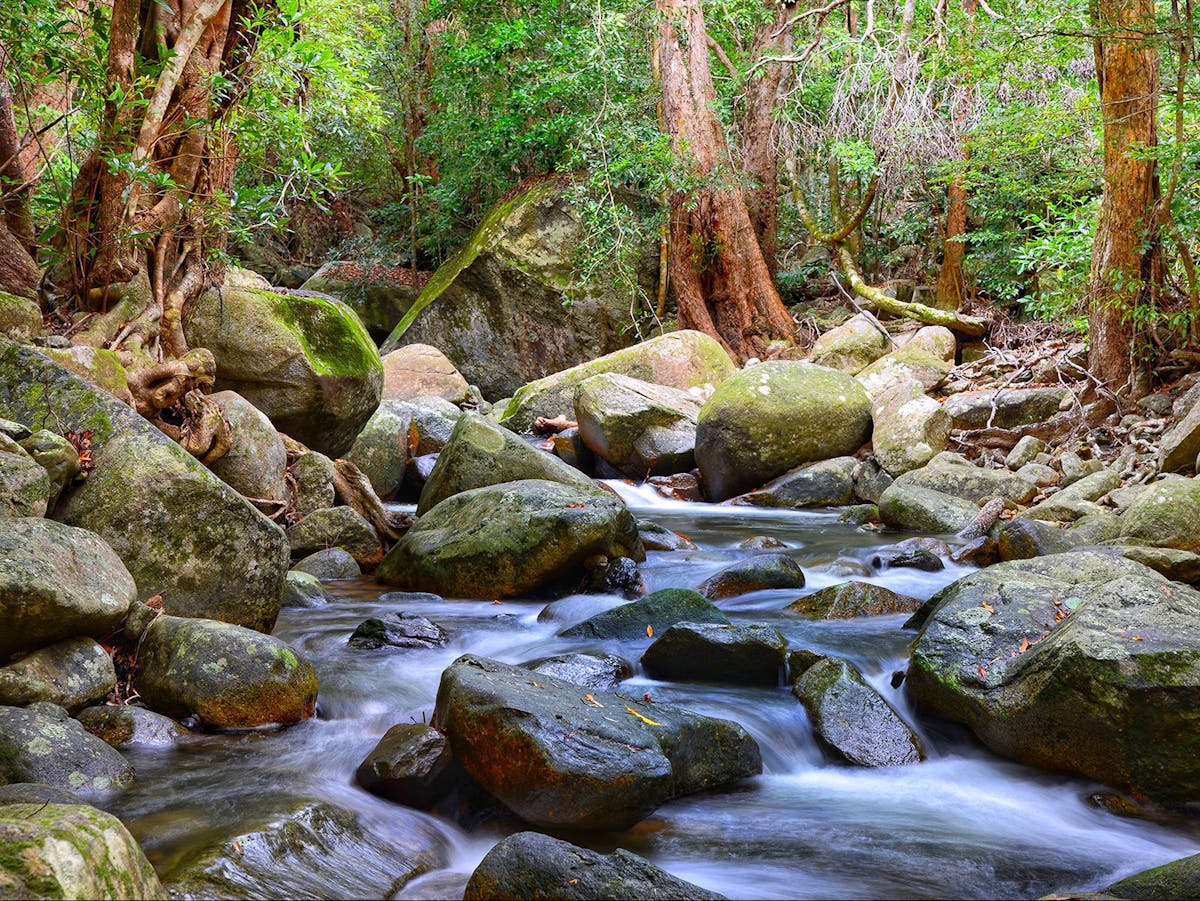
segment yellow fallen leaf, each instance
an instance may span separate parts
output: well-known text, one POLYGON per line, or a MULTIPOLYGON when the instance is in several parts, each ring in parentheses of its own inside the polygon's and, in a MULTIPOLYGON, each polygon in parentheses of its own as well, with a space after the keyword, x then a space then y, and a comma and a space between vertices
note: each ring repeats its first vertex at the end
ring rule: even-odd
POLYGON ((981 603, 981 606, 989 612, 994 614, 995 610, 994 607, 985 601, 981 603))
POLYGON ((646 632, 647 636, 652 638, 654 634, 654 630, 652 625, 647 625, 646 632))
POLYGON ((629 713, 631 715, 651 726, 657 726, 661 727, 663 724, 652 720, 628 705, 625 705, 626 709, 629 713))

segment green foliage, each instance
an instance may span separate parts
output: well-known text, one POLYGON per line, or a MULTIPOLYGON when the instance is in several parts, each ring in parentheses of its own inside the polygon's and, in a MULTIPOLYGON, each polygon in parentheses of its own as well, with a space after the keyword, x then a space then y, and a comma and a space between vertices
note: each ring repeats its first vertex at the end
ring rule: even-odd
POLYGON ((1026 239, 1014 259, 1018 272, 1032 276, 1030 292, 1018 298, 1024 309, 1039 318, 1060 323, 1073 331, 1085 333, 1087 325, 1087 297, 1098 200, 1092 200, 1064 209, 1051 206, 1045 214, 1030 213, 1025 216, 1026 239))

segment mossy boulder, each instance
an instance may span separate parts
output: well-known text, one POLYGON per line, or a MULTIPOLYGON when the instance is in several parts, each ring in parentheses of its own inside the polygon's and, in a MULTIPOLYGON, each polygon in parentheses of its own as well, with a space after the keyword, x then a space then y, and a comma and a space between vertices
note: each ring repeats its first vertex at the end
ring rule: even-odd
POLYGON ((546 480, 523 480, 478 488, 451 496, 423 515, 387 554, 377 573, 378 581, 412 591, 426 591, 452 598, 495 598, 526 595, 535 590, 579 583, 585 562, 597 556, 645 558, 634 517, 614 495, 602 496, 546 480))
POLYGON ((724 599, 755 591, 775 589, 792 589, 805 587, 805 577, 801 566, 794 558, 783 553, 763 553, 734 563, 717 572, 702 583, 697 590, 705 597, 711 600, 724 599))
POLYGON ((564 901, 642 901, 676 901, 720 899, 725 897, 673 876, 639 856, 621 848, 607 855, 573 845, 565 841, 535 832, 521 832, 503 839, 492 848, 472 873, 463 895, 464 901, 502 901, 506 899, 560 899, 564 901))
POLYGON ((332 460, 325 455, 315 451, 310 451, 299 455, 291 465, 291 502, 296 515, 302 518, 317 510, 335 506, 336 494, 334 483, 337 472, 332 460))
POLYGON ((116 686, 116 676, 112 660, 104 649, 91 638, 71 638, 33 652, 13 663, 0 668, 0 705, 21 706, 43 701, 58 705, 73 713, 88 705, 103 701, 116 686))
POLYGON ((839 371, 800 362, 771 362, 755 365, 724 381, 702 408, 698 422, 695 453, 706 495, 712 500, 724 500, 758 486, 804 463, 853 454, 870 436, 871 421, 868 395, 854 378, 839 371))
POLYGON ((288 561, 287 543, 282 530, 178 445, 126 405, 32 349, 0 339, 0 416, 37 426, 49 417, 73 432, 91 431, 94 468, 87 479, 65 491, 54 516, 64 522, 96 533, 114 550, 136 582, 141 599, 162 593, 167 613, 214 618, 265 630, 271 628, 277 615, 288 561))
POLYGON ((50 898, 159 899, 167 895, 157 875, 136 841, 117 817, 87 805, 26 803, 6 805, 0 808, 0 898, 50 898))
POLYGON ((873 454, 880 465, 893 477, 923 467, 947 447, 950 431, 950 418, 938 402, 926 394, 924 387, 914 381, 905 381, 892 386, 875 397, 872 406, 873 430, 872 437, 873 454))
POLYGON ((293 570, 308 574, 322 581, 358 579, 362 574, 360 566, 348 552, 341 548, 336 547, 315 552, 296 563, 293 570))
POLYGON ((351 554, 360 566, 375 566, 383 557, 383 547, 374 527, 360 514, 348 506, 338 506, 315 511, 290 527, 287 533, 292 555, 303 557, 320 550, 338 546, 351 554))
POLYGON ((128 386, 127 374, 119 356, 115 351, 83 345, 78 345, 67 348, 39 348, 40 353, 78 375, 83 379, 129 405, 133 403, 132 394, 128 386))
POLYGON ((979 513, 979 507, 970 501, 939 491, 906 483, 893 482, 880 496, 878 505, 880 517, 884 524, 897 529, 931 532, 958 532, 975 520, 979 513))
POLYGON ((1010 428, 1042 422, 1051 418, 1059 412, 1060 406, 1069 393, 1067 388, 1061 386, 1046 387, 1007 388, 960 392, 949 397, 944 406, 951 418, 953 429, 977 429, 990 425, 999 428, 1010 428))
POLYGON ((81 465, 79 453, 73 445, 63 437, 47 429, 40 429, 21 441, 19 446, 45 470, 50 482, 50 494, 47 506, 47 510, 53 510, 62 491, 78 477, 81 471, 81 465))
MULTIPOLYGON (((404 344, 425 343, 443 349, 470 383, 477 385, 489 400, 510 395, 527 382, 627 346, 632 341, 628 329, 630 300, 626 282, 612 265, 605 264, 583 277, 577 251, 586 242, 588 227, 563 182, 543 182, 519 191, 495 205, 460 250, 436 271, 383 346, 385 354, 404 344)), ((658 241, 647 241, 634 265, 636 283, 651 296, 657 284, 658 241)), ((629 215, 636 215, 637 202, 631 201, 629 215)))
POLYGON ((1033 483, 1004 468, 988 469, 976 465, 957 454, 942 452, 923 467, 906 472, 896 478, 895 484, 935 490, 977 504, 990 497, 1000 497, 1017 504, 1027 503, 1036 493, 1037 489, 1033 483))
POLYGON ((632 478, 641 480, 653 475, 669 475, 690 471, 694 466, 696 422, 701 406, 700 398, 685 391, 654 384, 615 373, 603 373, 584 380, 577 388, 574 401, 574 414, 583 443, 595 454, 632 478))
POLYGON ((432 724, 447 736, 458 764, 479 784, 526 822, 541 827, 622 830, 633 825, 672 798, 721 787, 762 771, 758 746, 741 726, 663 704, 647 705, 607 692, 592 692, 592 705, 582 701, 580 686, 544 675, 531 680, 529 670, 466 654, 443 672, 432 724))
POLYGON ((791 603, 785 608, 788 612, 815 619, 839 619, 915 612, 922 604, 920 600, 894 592, 884 586, 858 581, 847 581, 820 589, 791 603))
POLYGON ((421 397, 408 401, 384 400, 360 433, 346 456, 367 476, 377 494, 383 498, 394 497, 403 485, 407 466, 411 458, 437 453, 443 449, 463 412, 457 407, 440 397, 421 397))
POLYGON ((0 333, 12 339, 27 341, 42 335, 42 317, 37 302, 31 299, 0 291, 0 333))
POLYGON ((383 356, 384 377, 383 400, 403 401, 425 396, 438 396, 454 404, 465 403, 470 397, 470 389, 466 380, 443 353, 432 345, 418 344, 405 344, 383 356))
POLYGON ((323 606, 329 602, 330 596, 317 577, 309 573, 297 570, 292 570, 287 573, 282 604, 284 608, 291 607, 306 608, 323 606))
POLYGON ((594 376, 606 373, 616 373, 638 380, 681 390, 708 385, 718 385, 737 371, 737 367, 722 346, 713 338, 698 331, 684 330, 666 334, 555 373, 525 385, 514 395, 504 411, 501 424, 515 431, 529 431, 538 417, 573 416, 575 391, 581 383, 594 376))
POLYGON ((1139 495, 1122 516, 1120 537, 1128 542, 1193 551, 1200 549, 1200 479, 1169 478, 1153 485, 1139 495))
POLYGON ((41 517, 46 514, 51 492, 51 482, 45 469, 26 453, 13 453, 0 450, 0 517, 41 517))
POLYGON ((1128 901, 1190 901, 1200 896, 1200 853, 1133 874, 1103 889, 1102 895, 1128 901))
POLYGON ((760 488, 732 499, 733 504, 792 509, 814 507, 843 506, 852 503, 854 496, 854 473, 859 463, 852 457, 844 456, 802 465, 768 482, 760 488))
POLYGON ((589 494, 609 496, 607 491, 589 478, 557 457, 536 448, 512 432, 475 413, 465 413, 456 423, 444 448, 439 455, 422 489, 417 509, 418 515, 423 515, 445 499, 469 490, 524 479, 537 479, 556 482, 589 494))
POLYGON ((805 707, 815 735, 840 757, 853 764, 869 767, 893 766, 918 763, 924 756, 919 739, 891 705, 863 677, 854 664, 840 658, 828 657, 813 662, 794 683, 793 692, 805 707))
POLYGON ((863 314, 858 314, 840 325, 822 334, 813 345, 809 358, 812 363, 854 375, 876 360, 888 353, 892 346, 892 340, 874 321, 863 314))
POLYGON ((212 400, 219 404, 232 432, 232 444, 228 451, 210 465, 210 470, 244 497, 272 501, 285 501, 288 495, 285 477, 287 454, 283 441, 269 419, 251 403, 233 391, 222 391, 211 395, 212 400))
POLYGON ((159 748, 170 747, 178 743, 189 734, 173 719, 145 708, 129 705, 102 706, 89 707, 79 712, 75 717, 88 732, 115 748, 140 747, 159 748))
POLYGON ((290 725, 314 714, 318 683, 311 664, 279 639, 226 623, 162 615, 152 623, 143 635, 135 686, 143 701, 153 710, 174 717, 195 716, 203 726, 216 729, 252 728, 265 725, 290 725))
POLYGON ((966 576, 935 595, 916 616, 923 625, 905 680, 911 698, 927 711, 967 725, 993 752, 1034 766, 1077 774, 1169 804, 1200 800, 1200 773, 1195 764, 1200 747, 1200 593, 1116 554, 1079 549, 1068 553, 1000 564, 966 576))
POLYGON ((682 622, 673 625, 657 636, 641 657, 642 666, 650 677, 669 680, 697 680, 743 684, 777 685, 784 668, 787 641, 776 628, 762 623, 729 623, 725 624, 682 622))
POLYGON ((381 342, 388 336, 411 307, 419 292, 412 284, 411 269, 380 265, 364 265, 351 261, 329 261, 320 266, 300 287, 301 291, 334 296, 354 311, 374 340, 381 342))
POLYGON ((997 537, 998 549, 1001 559, 1007 561, 1032 558, 1038 556, 1063 553, 1082 543, 1072 532, 1043 521, 1023 517, 1019 517, 1002 524, 997 537))
POLYGON ((250 289, 212 289, 199 296, 184 327, 189 345, 211 350, 217 363, 216 389, 235 391, 268 416, 277 429, 313 449, 335 457, 345 453, 378 405, 382 391, 383 369, 378 350, 355 313, 341 301, 317 295, 297 295, 250 289))
POLYGON ((686 589, 668 588, 651 593, 635 601, 621 605, 593 616, 560 632, 561 636, 567 638, 590 638, 602 640, 634 641, 651 638, 679 622, 729 624, 729 618, 707 599, 697 592, 686 589))
POLYGON ((932 391, 943 383, 953 367, 953 362, 929 352, 919 345, 914 347, 902 347, 875 361, 857 373, 856 377, 871 398, 875 399, 894 386, 909 381, 915 381, 926 391, 932 391))
POLYGON ((134 581, 119 558, 103 540, 90 532, 40 518, 0 518, 0 639, 0 661, 16 653, 32 651, 65 639, 81 636, 104 637, 116 629, 138 593, 134 581))
POLYGON ((130 784, 134 778, 134 770, 121 754, 88 732, 62 708, 52 704, 39 702, 24 708, 0 706, 0 784, 38 782, 85 793, 101 793, 130 784))

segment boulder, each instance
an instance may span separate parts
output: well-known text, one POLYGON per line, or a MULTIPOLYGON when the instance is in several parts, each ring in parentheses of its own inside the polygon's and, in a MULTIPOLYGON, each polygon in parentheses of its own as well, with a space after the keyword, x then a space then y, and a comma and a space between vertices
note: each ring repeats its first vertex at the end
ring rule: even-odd
POLYGON ((308 573, 297 570, 292 570, 287 573, 282 604, 286 608, 307 608, 323 606, 329 602, 330 597, 318 578, 308 573))
POLYGON ((138 747, 172 747, 188 735, 187 731, 170 718, 142 707, 128 705, 106 706, 89 707, 77 713, 77 719, 88 732, 115 748, 138 747))
POLYGON ((1200 772, 1194 764, 1200 749, 1200 732, 1195 728, 1200 702, 1200 593, 1115 554, 1078 549, 1071 552, 998 565, 966 576, 935 595, 916 616, 923 625, 905 680, 910 695, 924 710, 967 725, 993 752, 1037 767, 1075 773, 1164 803, 1200 800, 1200 772))
POLYGON ((194 715, 203 726, 215 729, 253 728, 265 725, 290 725, 314 714, 318 682, 311 664, 278 639, 233 625, 208 620, 161 616, 143 634, 135 686, 141 698, 152 710, 178 718, 194 715))
POLYGON ((859 383, 843 372, 798 362, 771 362, 755 365, 724 381, 702 408, 697 426, 696 457, 706 494, 712 500, 723 500, 758 486, 806 462, 853 454, 869 437, 871 425, 869 399, 859 383))
POLYGON ((585 700, 579 686, 546 675, 532 680, 528 670, 465 654, 443 672, 432 723, 447 736, 459 765, 480 785, 532 826, 623 831, 672 798, 721 787, 762 771, 758 746, 740 725, 661 704, 638 704, 618 695, 595 691, 585 700))
POLYGON ((1200 554, 1169 548, 1126 546, 1117 545, 1114 549, 1119 551, 1124 557, 1142 564, 1154 570, 1169 579, 1194 585, 1200 583, 1200 554))
POLYGON ((695 680, 777 686, 783 671, 787 641, 774 627, 762 623, 726 624, 684 622, 674 624, 655 639, 642 656, 641 663, 647 674, 654 678, 676 681, 695 680))
POLYGON ((439 455, 422 489, 417 509, 418 516, 423 515, 447 498, 466 491, 507 482, 534 479, 555 482, 588 494, 609 496, 608 492, 579 471, 553 455, 537 449, 510 431, 474 413, 465 413, 456 423, 444 448, 439 455))
POLYGON ((448 641, 445 629, 423 616, 410 613, 397 613, 386 619, 369 618, 357 627, 348 640, 349 646, 358 649, 374 650, 385 647, 408 648, 428 648, 442 646, 448 641))
POLYGON ((1072 522, 1087 516, 1105 512, 1096 503, 1110 491, 1120 487, 1120 478, 1111 471, 1103 470, 1078 479, 1052 495, 1044 501, 1024 511, 1021 515, 1028 518, 1063 522, 1072 522))
POLYGON ((343 549, 337 547, 315 552, 296 563, 293 569, 323 581, 359 579, 362 575, 361 568, 351 555, 343 549))
POLYGON ((924 571, 935 572, 944 569, 943 557, 949 557, 952 551, 947 543, 938 539, 923 537, 917 537, 904 540, 895 544, 878 549, 871 559, 871 566, 877 570, 891 568, 912 568, 924 571))
POLYGON ((382 359, 384 371, 383 400, 406 401, 421 397, 438 396, 455 405, 464 403, 470 399, 469 385, 466 380, 440 350, 427 344, 408 344, 386 354, 382 359))
POLYGON ((293 556, 303 557, 323 549, 338 547, 348 552, 360 566, 373 566, 383 558, 383 547, 375 530, 363 516, 350 507, 338 506, 315 511, 290 527, 287 532, 290 549, 293 556))
POLYGON ((0 334, 14 340, 29 341, 42 335, 42 317, 40 309, 36 301, 28 298, 6 293, 0 289, 0 334))
MULTIPOLYGON (((565 185, 551 180, 521 190, 495 205, 462 247, 436 271, 383 345, 385 354, 404 344, 422 342, 443 349, 470 383, 478 385, 486 398, 509 396, 525 383, 629 345, 630 296, 627 282, 608 261, 584 275, 579 268, 579 248, 587 243, 588 227, 565 185)), ((657 284, 658 242, 648 241, 637 255, 635 281, 651 296, 657 284)))
POLYGON ((1200 896, 1200 853, 1133 874, 1101 890, 1102 896, 1133 901, 1189 901, 1200 896))
POLYGON ((789 612, 816 619, 839 619, 913 612, 920 607, 922 602, 914 598, 896 593, 885 587, 859 581, 848 581, 820 589, 789 604, 785 609, 789 612))
POLYGON ((1039 488, 1044 488, 1058 485, 1061 480, 1061 475, 1051 467, 1037 462, 1027 463, 1016 470, 1016 475, 1032 483, 1039 488))
POLYGON ((217 363, 216 389, 235 391, 268 416, 277 429, 313 449, 335 458, 346 452, 379 403, 384 377, 378 350, 352 309, 332 298, 315 295, 284 294, 254 289, 209 289, 196 300, 184 325, 188 346, 209 348, 217 363))
POLYGON ((855 376, 872 399, 878 397, 894 385, 914 380, 926 391, 932 391, 943 383, 953 367, 952 363, 939 356, 930 353, 919 347, 903 347, 877 360, 855 376))
POLYGON ((345 457, 357 465, 368 478, 377 494, 383 498, 395 497, 404 482, 406 466, 410 458, 440 452, 448 441, 455 425, 463 414, 461 410, 440 397, 423 397, 408 401, 384 401, 364 427, 345 457))
POLYGON ((634 601, 595 615, 560 632, 560 636, 566 638, 588 638, 604 640, 633 641, 653 636, 680 622, 729 624, 728 617, 699 593, 685 589, 668 588, 660 590, 634 601))
MULTIPOLYGON (((1121 517, 1113 512, 1106 512, 1092 514, 1082 517, 1070 525, 1070 535, 1081 545, 1097 545, 1114 542, 1118 539, 1121 528, 1121 517)), ((1147 551, 1158 550, 1166 552, 1166 549, 1158 549, 1146 548, 1147 551)), ((1180 551, 1175 553, 1184 554, 1189 553, 1180 551)))
POLYGON ((62 708, 49 703, 35 703, 26 708, 0 707, 0 784, 23 782, 39 782, 78 792, 99 793, 126 786, 134 780, 134 770, 121 754, 88 732, 62 708))
POLYGON ((589 378, 577 385, 574 401, 574 414, 583 442, 591 451, 617 468, 630 478, 641 480, 653 475, 669 475, 687 472, 694 467, 696 423, 702 400, 692 393, 635 379, 618 373, 603 373, 589 378))
POLYGON ((71 638, 35 651, 8 666, 0 667, 0 705, 21 706, 43 701, 58 705, 72 713, 90 704, 102 702, 116 686, 116 676, 112 660, 104 649, 91 638, 71 638))
POLYGON ((873 453, 880 466, 894 477, 922 467, 947 447, 950 431, 950 418, 938 402, 925 394, 923 386, 912 380, 898 383, 876 395, 872 404, 872 417, 874 425, 872 436, 873 453))
POLYGON ((546 480, 524 480, 479 488, 453 495, 422 516, 387 554, 377 573, 378 581, 410 590, 427 591, 453 598, 496 598, 526 595, 536 590, 579 581, 585 562, 596 556, 645 558, 633 516, 614 495, 600 496, 546 480))
POLYGON ((928 532, 958 532, 974 521, 980 512, 978 506, 970 501, 939 491, 906 483, 895 482, 884 491, 879 500, 879 515, 884 524, 892 528, 928 532))
POLYGON ((615 691, 620 683, 633 675, 633 666, 623 658, 610 654, 581 654, 558 655, 537 659, 520 665, 534 672, 578 685, 591 690, 615 691))
POLYGON ((839 658, 823 658, 808 667, 793 686, 793 692, 805 707, 815 734, 821 741, 850 763, 868 767, 893 766, 918 763, 924 756, 919 739, 891 705, 865 681, 857 668, 850 662, 839 658))
POLYGON ((911 337, 903 341, 899 335, 896 339, 898 344, 910 350, 920 350, 942 360, 953 363, 957 348, 957 340, 953 332, 942 326, 924 326, 910 333, 911 337))
POLYGON ((896 483, 939 491, 977 504, 991 497, 1000 497, 1017 504, 1027 503, 1036 493, 1036 485, 1005 469, 985 469, 974 464, 957 454, 941 453, 923 468, 907 472, 897 478, 896 483))
POLYGON ((42 429, 19 441, 19 446, 45 470, 50 482, 50 493, 47 505, 47 510, 53 510, 62 491, 78 477, 82 469, 79 454, 73 445, 61 436, 46 429, 42 429))
POLYGON ((230 810, 221 808, 219 821, 206 811, 192 812, 205 828, 193 832, 212 837, 175 861, 164 878, 173 898, 338 898, 354 895, 384 898, 401 890, 410 880, 430 870, 446 866, 446 850, 423 829, 389 830, 386 839, 366 828, 356 815, 324 801, 305 800, 280 802, 277 796, 239 807, 240 821, 229 822, 230 810))
POLYGON ((709 384, 718 385, 737 371, 737 367, 717 341, 709 336, 696 331, 685 330, 654 337, 642 343, 572 367, 527 384, 514 395, 504 412, 501 424, 517 432, 530 430, 538 417, 573 416, 575 390, 583 381, 602 373, 615 373, 654 384, 684 390, 709 384))
POLYGON ((1048 446, 1043 440, 1031 435, 1024 435, 1017 443, 1008 454, 1005 459, 1005 464, 1009 469, 1019 472, 1022 467, 1035 461, 1040 454, 1047 452, 1048 446))
POLYGON ((167 895, 152 866, 134 838, 116 817, 85 804, 25 803, 0 806, 0 857, 5 863, 0 869, 0 898, 54 898, 157 899, 167 895))
POLYGON ((854 375, 876 360, 888 353, 892 348, 892 339, 872 318, 860 313, 838 326, 822 334, 813 345, 809 358, 813 364, 835 369, 854 375))
POLYGON ((732 499, 732 504, 793 509, 812 507, 844 506, 851 503, 854 497, 853 474, 859 462, 853 457, 843 456, 802 465, 774 479, 757 489, 732 499))
POLYGON ((51 494, 51 482, 45 469, 35 460, 23 452, 18 454, 0 450, 0 517, 42 517, 46 514, 51 494))
POLYGON ((211 399, 219 404, 230 427, 232 435, 232 445, 226 453, 211 464, 209 468, 228 485, 246 498, 273 501, 286 501, 288 497, 285 475, 287 467, 287 453, 282 440, 269 419, 249 402, 233 391, 222 391, 211 395, 211 399))
POLYGON ((492 848, 472 873, 463 895, 464 901, 500 901, 517 898, 541 901, 556 899, 563 901, 619 901, 717 899, 725 897, 673 876, 637 855, 619 848, 607 856, 537 832, 521 832, 503 839, 492 848))
POLYGON ((774 589, 791 589, 805 587, 805 577, 800 565, 794 558, 782 553, 767 553, 757 555, 730 565, 716 573, 699 586, 698 592, 710 600, 721 600, 754 591, 774 589))
POLYGON ((1069 390, 1061 386, 1047 387, 1009 388, 959 392, 948 398, 944 405, 955 429, 979 429, 989 426, 1006 429, 1042 422, 1052 418, 1059 412, 1061 403, 1069 396, 1069 390))
POLYGON ((585 577, 579 589, 580 593, 605 594, 620 594, 630 600, 645 594, 646 590, 637 562, 627 557, 606 558, 591 561, 585 577))
POLYGON ((661 495, 669 499, 692 502, 702 502, 704 498, 699 485, 699 481, 693 471, 686 473, 679 473, 667 476, 652 476, 645 482, 661 495))
POLYGON ((391 727, 356 770, 355 781, 370 792, 408 806, 423 808, 431 807, 453 790, 457 775, 450 747, 444 734, 425 724, 403 723, 391 727))
POLYGON ((854 483, 854 497, 861 502, 878 505, 883 493, 894 481, 893 477, 885 471, 873 457, 869 456, 857 464, 853 473, 854 483))
POLYGON ((94 466, 88 478, 66 492, 58 505, 55 518, 98 534, 121 559, 136 582, 140 598, 162 594, 167 613, 214 618, 264 630, 271 629, 278 611, 288 559, 287 543, 282 530, 184 450, 130 408, 31 349, 0 340, 0 415, 37 425, 53 413, 63 429, 92 432, 91 444, 94 466))
POLYGON ((0 639, 0 661, 16 653, 32 651, 65 639, 86 636, 102 639, 117 628, 138 593, 133 580, 117 555, 95 534, 40 518, 0 518, 0 639))
POLYGON ((1200 480, 1171 478, 1154 484, 1138 496, 1122 516, 1121 538, 1129 542, 1194 551, 1200 550, 1200 480))
POLYGON ((1182 416, 1162 435, 1159 445, 1159 470, 1165 472, 1194 472, 1197 456, 1200 452, 1200 403, 1196 392, 1192 391, 1184 397, 1188 399, 1182 416))
POLYGON ((637 523, 645 550, 664 551, 687 550, 696 550, 697 546, 689 539, 656 523, 645 520, 638 520, 637 523))
MULTIPOLYGON (((553 445, 553 453, 569 465, 587 474, 594 471, 595 461, 594 456, 584 443, 579 433, 578 426, 573 426, 553 434, 550 439, 553 445)), ((489 421, 496 421, 494 417, 489 421)))
POLYGON ((336 469, 331 459, 320 452, 310 451, 299 455, 291 465, 292 485, 292 505, 296 515, 302 519, 317 510, 335 506, 336 494, 334 483, 336 469))
POLYGON ((111 350, 82 345, 77 345, 65 348, 38 348, 40 353, 74 373, 93 386, 101 389, 128 405, 133 406, 133 398, 128 385, 128 377, 117 353, 111 350))
POLYGON ((1046 522, 1024 517, 1019 517, 1002 524, 998 536, 998 550, 1001 559, 1006 561, 1024 559, 1045 555, 1065 553, 1081 542, 1069 532, 1046 522))
POLYGON ((27 783, 11 783, 0 786, 0 806, 15 804, 34 803, 40 805, 48 803, 63 804, 85 804, 85 800, 79 795, 67 789, 57 787, 44 783, 29 782, 27 783))
POLYGON ((300 285, 301 291, 333 296, 347 305, 354 311, 374 340, 384 341, 411 307, 418 294, 419 283, 414 288, 411 268, 380 265, 364 265, 351 261, 330 261, 323 264, 300 285))

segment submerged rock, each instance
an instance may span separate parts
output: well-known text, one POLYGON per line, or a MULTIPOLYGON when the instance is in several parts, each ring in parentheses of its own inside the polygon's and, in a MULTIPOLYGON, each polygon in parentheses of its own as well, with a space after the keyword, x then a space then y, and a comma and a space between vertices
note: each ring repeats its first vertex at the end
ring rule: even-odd
POLYGON ((348 644, 353 648, 371 650, 387 647, 406 648, 429 648, 444 645, 448 639, 445 630, 424 616, 408 613, 400 613, 386 620, 369 618, 357 627, 348 640, 348 644))
POLYGON ((651 677, 668 680, 698 680, 747 684, 777 685, 783 669, 787 642, 778 630, 766 624, 721 624, 682 622, 671 626, 654 641, 642 656, 642 665, 651 677))
POLYGON ((158 899, 167 895, 157 875, 136 841, 116 817, 88 805, 55 803, 0 805, 0 857, 4 862, 0 869, 0 898, 59 898, 158 899))
POLYGON ((638 600, 605 611, 560 632, 560 637, 571 638, 585 637, 606 640, 630 641, 651 637, 680 622, 729 624, 729 618, 707 599, 695 591, 669 588, 657 591, 638 600))
POLYGON ((473 872, 463 895, 464 901, 498 901, 515 898, 537 901, 556 899, 567 901, 637 901, 679 899, 720 899, 724 897, 677 878, 622 848, 606 856, 536 832, 523 832, 505 838, 493 847, 473 872))
POLYGON ((0 707, 0 783, 39 782, 80 792, 104 792, 127 785, 134 780, 134 770, 121 754, 88 732, 62 708, 48 703, 35 703, 26 708, 0 707))
POLYGON ((698 592, 710 600, 721 600, 758 590, 803 588, 805 584, 805 577, 800 565, 794 558, 782 553, 768 553, 757 555, 730 565, 712 576, 699 586, 698 592))
POLYGON ((458 763, 477 782, 526 822, 536 826, 621 830, 633 825, 671 798, 720 787, 762 771, 758 746, 740 725, 660 704, 635 704, 618 695, 598 691, 585 698, 580 686, 544 675, 532 680, 528 670, 465 654, 443 672, 433 723, 446 733, 458 763))
POLYGON ((645 558, 633 516, 614 495, 598 495, 544 480, 523 480, 475 489, 451 496, 424 515, 386 555, 376 575, 379 581, 409 590, 426 591, 453 598, 497 598, 523 595, 558 584, 579 583, 585 561, 596 556, 645 558))

